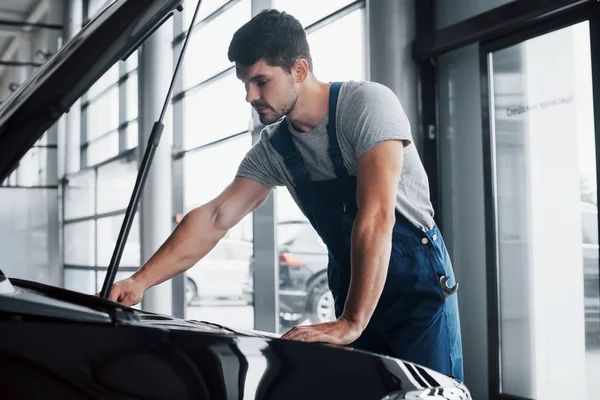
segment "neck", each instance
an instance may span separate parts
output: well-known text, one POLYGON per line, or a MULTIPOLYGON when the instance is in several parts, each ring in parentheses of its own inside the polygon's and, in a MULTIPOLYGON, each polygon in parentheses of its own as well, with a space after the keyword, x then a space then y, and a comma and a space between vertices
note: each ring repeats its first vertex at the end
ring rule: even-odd
POLYGON ((328 112, 329 91, 330 83, 324 83, 319 81, 311 74, 302 84, 298 92, 298 97, 295 105, 293 109, 287 116, 295 129, 300 132, 307 132, 316 127, 328 112))

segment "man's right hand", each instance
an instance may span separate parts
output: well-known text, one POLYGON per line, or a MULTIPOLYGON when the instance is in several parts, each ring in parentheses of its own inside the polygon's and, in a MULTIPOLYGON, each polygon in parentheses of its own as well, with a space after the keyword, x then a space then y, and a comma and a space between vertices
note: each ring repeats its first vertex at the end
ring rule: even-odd
POLYGON ((133 306, 137 304, 142 300, 144 292, 146 288, 132 277, 113 283, 109 297, 109 300, 121 303, 126 306, 133 306))

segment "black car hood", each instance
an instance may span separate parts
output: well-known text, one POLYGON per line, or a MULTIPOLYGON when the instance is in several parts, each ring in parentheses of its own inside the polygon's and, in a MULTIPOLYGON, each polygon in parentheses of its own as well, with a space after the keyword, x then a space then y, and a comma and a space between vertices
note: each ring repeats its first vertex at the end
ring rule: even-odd
POLYGON ((105 299, 21 279, 7 278, 0 272, 0 398, 15 398, 3 395, 13 389, 19 394, 18 398, 67 398, 55 395, 58 391, 57 381, 68 382, 70 387, 91 390, 101 384, 104 397, 89 396, 72 398, 283 399, 367 398, 393 400, 408 399, 432 399, 471 400, 468 389, 454 379, 413 363, 342 346, 282 340, 279 335, 262 332, 241 330, 204 321, 187 320, 130 308, 105 299), (180 393, 183 388, 196 387, 200 382, 211 394, 180 393), (43 382, 43 384, 17 388, 19 382, 43 382), (34 396, 30 391, 42 386, 45 396, 34 396))
POLYGON ((87 24, 8 98, 0 107, 0 183, 8 176, 22 157, 47 129, 51 127, 89 87, 120 59, 125 59, 180 6, 183 0, 116 0, 101 13, 87 24))

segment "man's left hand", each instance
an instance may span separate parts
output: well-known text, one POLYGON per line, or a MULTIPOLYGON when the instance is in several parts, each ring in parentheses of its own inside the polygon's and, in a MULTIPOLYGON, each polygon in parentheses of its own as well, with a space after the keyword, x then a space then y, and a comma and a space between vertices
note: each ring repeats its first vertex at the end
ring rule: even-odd
POLYGON ((286 333, 280 338, 308 342, 314 342, 327 343, 339 345, 345 345, 353 342, 361 336, 363 329, 360 325, 347 319, 342 317, 335 321, 312 325, 302 326, 296 326, 286 333))

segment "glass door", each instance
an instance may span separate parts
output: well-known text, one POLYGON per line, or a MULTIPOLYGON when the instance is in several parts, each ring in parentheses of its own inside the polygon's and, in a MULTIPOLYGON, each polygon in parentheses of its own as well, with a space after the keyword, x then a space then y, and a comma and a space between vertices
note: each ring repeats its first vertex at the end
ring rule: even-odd
POLYGON ((487 172, 488 262, 490 309, 491 380, 493 387, 492 398, 512 398, 555 400, 570 398, 596 398, 600 372, 600 319, 597 190, 598 167, 593 84, 592 47, 590 29, 592 22, 585 21, 502 47, 492 44, 482 46, 482 59, 488 81, 484 128, 488 133, 487 172))

